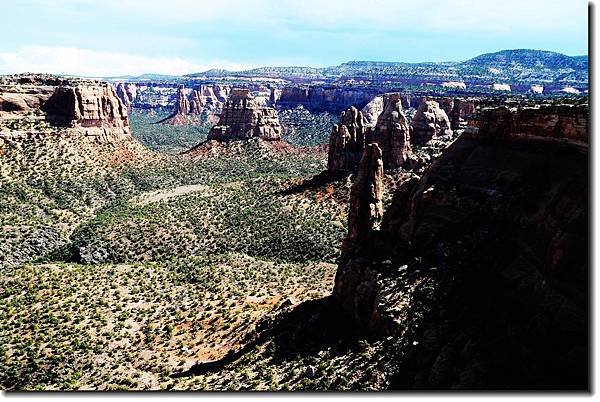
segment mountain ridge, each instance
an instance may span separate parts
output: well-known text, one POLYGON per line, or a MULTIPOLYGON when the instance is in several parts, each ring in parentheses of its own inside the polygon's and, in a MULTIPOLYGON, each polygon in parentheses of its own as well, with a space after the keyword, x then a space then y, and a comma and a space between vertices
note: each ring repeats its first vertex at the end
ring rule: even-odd
POLYGON ((557 69, 566 68, 576 70, 587 70, 589 55, 579 55, 571 56, 561 53, 552 51, 535 49, 505 49, 496 52, 484 53, 469 59, 461 61, 430 61, 418 62, 351 60, 338 65, 322 67, 298 66, 264 66, 238 71, 214 68, 204 71, 180 75, 170 75, 147 73, 137 76, 104 77, 108 79, 136 79, 140 80, 159 77, 165 79, 177 77, 191 78, 204 76, 208 77, 231 76, 241 77, 245 76, 282 77, 304 76, 308 75, 325 78, 346 73, 356 73, 363 69, 373 69, 368 74, 380 73, 389 74, 403 73, 394 71, 401 67, 412 68, 466 68, 471 67, 486 68, 496 68, 498 64, 503 65, 517 65, 525 68, 544 67, 550 69, 557 69))

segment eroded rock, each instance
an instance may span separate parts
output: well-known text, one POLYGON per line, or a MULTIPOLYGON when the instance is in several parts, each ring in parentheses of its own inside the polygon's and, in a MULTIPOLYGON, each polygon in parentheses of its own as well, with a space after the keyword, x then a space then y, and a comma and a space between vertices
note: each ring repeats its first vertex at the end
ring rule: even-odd
POLYGON ((332 172, 341 171, 353 171, 357 166, 363 154, 365 146, 365 141, 369 134, 370 129, 365 126, 365 122, 362 113, 354 107, 353 106, 341 113, 339 123, 333 126, 330 137, 328 157, 328 170, 332 172))
POLYGON ((282 128, 279 122, 277 111, 270 107, 262 107, 257 104, 248 89, 233 89, 229 98, 225 104, 218 123, 209 131, 208 140, 226 141, 237 139, 245 139, 257 137, 268 141, 281 139, 282 128))
POLYGON ((372 135, 369 141, 378 144, 382 151, 383 163, 386 169, 394 169, 400 167, 409 160, 411 155, 410 136, 410 129, 402 108, 401 97, 399 94, 387 94, 384 100, 384 108, 382 112, 378 117, 377 122, 372 135))
MULTIPOLYGON (((412 120, 412 141, 416 144, 424 144, 433 139, 444 136, 452 135, 451 125, 448 117, 445 111, 440 106, 438 102, 431 100, 421 103, 412 120)), ((451 108, 453 109, 454 103, 452 102, 451 108)))

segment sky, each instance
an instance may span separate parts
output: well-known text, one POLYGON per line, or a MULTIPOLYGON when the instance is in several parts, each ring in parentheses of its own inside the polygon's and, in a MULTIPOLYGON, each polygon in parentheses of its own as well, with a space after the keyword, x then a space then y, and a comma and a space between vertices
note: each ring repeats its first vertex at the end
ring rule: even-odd
POLYGON ((551 50, 570 55, 587 55, 588 4, 582 0, 214 0, 20 0, 16 1, 0 1, 0 14, 2 18, 2 39, 0 43, 0 74, 36 72, 102 77, 150 73, 180 75, 215 68, 238 70, 263 66, 330 66, 353 60, 417 62, 426 61, 462 61, 487 52, 521 48, 551 50))

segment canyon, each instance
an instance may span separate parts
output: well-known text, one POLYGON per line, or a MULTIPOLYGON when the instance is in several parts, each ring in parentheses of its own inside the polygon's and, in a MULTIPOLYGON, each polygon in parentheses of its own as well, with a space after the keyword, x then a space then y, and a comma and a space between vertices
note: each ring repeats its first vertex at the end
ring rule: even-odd
POLYGON ((415 63, 352 62, 320 69, 270 67, 241 72, 213 71, 185 76, 100 80, 33 74, 0 76, 0 218, 1 223, 0 252, 4 350, 0 357, 0 383, 5 389, 345 390, 583 390, 588 388, 589 338, 589 106, 580 58, 508 51, 456 63, 415 63), (148 146, 157 143, 177 146, 172 153, 148 146), (578 88, 580 94, 562 92, 564 84, 578 88), (494 84, 509 85, 510 92, 494 90, 494 84))
POLYGON ((344 249, 336 276, 334 296, 352 320, 367 331, 402 339, 393 348, 400 362, 393 381, 396 387, 472 389, 482 387, 521 389, 543 387, 566 389, 584 386, 588 357, 586 353, 587 279, 589 272, 586 250, 588 227, 588 176, 587 107, 564 105, 521 108, 498 107, 480 110, 473 128, 464 132, 421 177, 415 176, 407 180, 395 191, 391 203, 383 213, 361 194, 383 186, 380 170, 381 157, 366 149, 362 160, 379 160, 359 165, 360 186, 352 187, 351 199, 353 214, 349 215, 347 242, 353 245, 344 249), (382 222, 376 226, 364 223, 370 221, 382 222))

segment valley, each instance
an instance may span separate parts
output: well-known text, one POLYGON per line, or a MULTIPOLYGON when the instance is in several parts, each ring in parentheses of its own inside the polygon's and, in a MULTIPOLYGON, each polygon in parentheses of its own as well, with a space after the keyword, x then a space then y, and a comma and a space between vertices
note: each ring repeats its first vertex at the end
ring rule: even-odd
POLYGON ((240 72, 214 71, 178 77, 112 77, 109 81, 38 74, 0 76, 0 386, 7 390, 311 390, 464 389, 585 389, 587 368, 588 187, 589 137, 587 78, 582 76, 582 59, 557 54, 513 51, 451 64, 351 62, 332 68, 266 68, 240 72), (500 75, 514 91, 498 93, 490 76, 500 75), (530 90, 539 82, 548 89, 543 94, 530 90))

